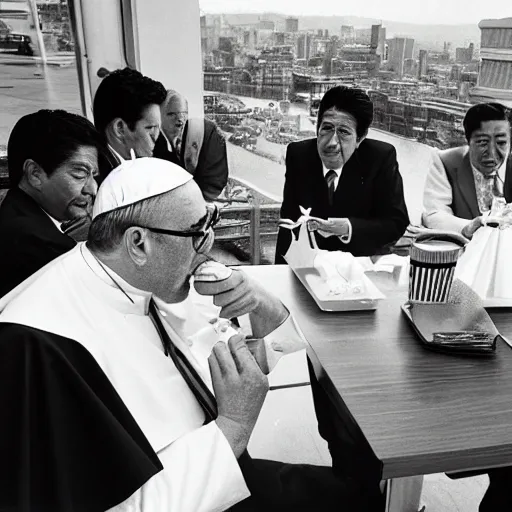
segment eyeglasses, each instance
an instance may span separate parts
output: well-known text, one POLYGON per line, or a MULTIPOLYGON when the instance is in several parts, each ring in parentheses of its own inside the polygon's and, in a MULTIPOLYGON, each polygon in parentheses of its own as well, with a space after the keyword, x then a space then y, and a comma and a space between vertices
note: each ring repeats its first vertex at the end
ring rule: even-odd
POLYGON ((170 112, 169 111, 168 116, 174 119, 178 118, 185 118, 188 116, 188 112, 187 111, 184 111, 180 112, 170 112))
POLYGON ((177 231, 160 228, 156 228, 145 226, 140 226, 142 227, 156 233, 180 237, 193 237, 193 248, 197 253, 201 253, 207 245, 206 243, 210 238, 213 233, 213 227, 220 221, 220 214, 216 205, 207 205, 207 219, 203 229, 196 231, 177 231))

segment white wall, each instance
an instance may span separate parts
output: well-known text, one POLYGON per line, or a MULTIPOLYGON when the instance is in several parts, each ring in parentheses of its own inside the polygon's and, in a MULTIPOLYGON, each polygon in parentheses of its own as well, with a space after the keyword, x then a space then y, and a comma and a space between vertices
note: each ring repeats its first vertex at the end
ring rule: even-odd
POLYGON ((138 31, 139 53, 142 73, 160 81, 168 88, 174 89, 184 94, 188 98, 190 116, 195 117, 203 114, 203 88, 199 0, 135 0, 138 31))
MULTIPOLYGON (((162 82, 166 88, 176 89, 188 97, 190 116, 201 116, 203 112, 202 85, 203 87, 200 28, 199 0, 129 0, 133 14, 134 33, 132 38, 138 54, 138 69, 144 74, 162 82)), ((102 67, 111 70, 126 66, 123 44, 123 28, 121 20, 121 0, 68 0, 73 2, 77 11, 77 17, 83 19, 83 44, 81 50, 81 59, 84 71, 84 80, 89 84, 85 89, 87 95, 93 96, 101 80, 97 75, 98 69, 102 67)), ((91 117, 90 98, 86 98, 86 116, 91 117)))

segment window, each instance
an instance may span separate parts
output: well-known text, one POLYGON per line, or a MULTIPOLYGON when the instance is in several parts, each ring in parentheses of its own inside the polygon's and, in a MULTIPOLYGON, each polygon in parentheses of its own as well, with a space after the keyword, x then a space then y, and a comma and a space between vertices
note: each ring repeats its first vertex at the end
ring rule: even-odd
POLYGON ((272 200, 280 200, 283 193, 285 148, 289 142, 315 136, 318 104, 326 90, 336 84, 361 87, 367 91, 374 104, 374 121, 367 137, 392 143, 397 151, 411 222, 419 225, 422 206, 423 184, 433 148, 448 148, 465 143, 462 125, 463 116, 474 101, 479 68, 480 39, 485 36, 477 24, 489 12, 482 8, 458 33, 443 25, 451 15, 451 23, 459 24, 462 16, 455 7, 432 15, 428 25, 415 25, 410 23, 425 23, 420 6, 402 14, 399 1, 393 2, 389 12, 372 2, 361 2, 359 16, 348 23, 343 16, 345 10, 340 3, 335 16, 328 2, 303 2, 298 5, 287 2, 267 2, 260 12, 248 12, 245 2, 201 1, 201 44, 203 59, 205 114, 215 120, 227 138, 231 175, 242 184, 249 184, 272 200), (397 21, 373 23, 367 18, 370 9, 377 9, 374 15, 388 18, 391 11, 397 16, 397 21), (285 14, 264 14, 272 10, 285 14), (309 15, 297 15, 301 10, 309 15), (407 18, 417 17, 407 24, 407 18))
POLYGON ((78 79, 75 62, 74 48, 70 25, 67 0, 44 0, 33 3, 37 8, 37 14, 31 8, 31 3, 25 0, 0 2, 0 113, 0 191, 6 186, 6 146, 11 129, 20 117, 40 109, 62 109, 77 113, 81 113, 78 79), (42 40, 43 48, 39 47, 42 40))

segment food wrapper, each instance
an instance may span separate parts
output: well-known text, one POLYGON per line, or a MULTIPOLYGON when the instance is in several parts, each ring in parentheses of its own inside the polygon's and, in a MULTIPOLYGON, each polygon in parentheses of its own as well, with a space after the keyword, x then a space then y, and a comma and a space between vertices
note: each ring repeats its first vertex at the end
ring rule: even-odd
POLYGON ((347 252, 322 250, 318 248, 314 233, 308 230, 308 221, 313 219, 309 216, 311 209, 305 209, 301 207, 302 216, 295 222, 285 219, 280 220, 281 227, 293 230, 291 244, 284 258, 288 264, 315 300, 321 309, 329 311, 345 311, 363 309, 375 309, 377 300, 385 297, 364 273, 364 269, 353 255, 347 252), (298 227, 298 235, 295 233, 298 227))
MULTIPOLYGON (((296 330, 293 321, 291 327, 281 326, 264 338, 256 338, 251 335, 251 329, 249 319, 246 314, 234 321, 216 316, 209 318, 207 324, 199 330, 188 336, 191 350, 198 360, 206 360, 210 355, 214 345, 218 342, 227 343, 232 336, 239 334, 243 334, 247 345, 264 374, 269 374, 283 356, 304 349, 306 345, 303 336, 296 330)), ((220 284, 232 275, 233 270, 219 262, 208 260, 199 265, 194 272, 194 288, 198 283, 220 284)), ((211 302, 211 297, 198 294, 197 290, 190 295, 197 310, 202 309, 206 296, 211 302)), ((211 315, 212 310, 208 308, 211 315)))

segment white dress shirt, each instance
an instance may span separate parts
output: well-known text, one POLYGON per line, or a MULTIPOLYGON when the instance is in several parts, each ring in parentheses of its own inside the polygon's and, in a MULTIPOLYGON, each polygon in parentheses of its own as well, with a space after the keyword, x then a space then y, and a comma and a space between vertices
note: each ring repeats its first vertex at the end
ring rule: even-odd
MULTIPOLYGON (((335 169, 330 169, 325 166, 322 161, 324 179, 330 170, 334 171, 336 173, 336 177, 334 179, 334 190, 336 190, 338 186, 339 180, 342 174, 343 166, 335 169)), ((343 218, 346 222, 348 226, 348 233, 344 235, 338 237, 342 242, 346 244, 350 243, 352 236, 352 226, 348 218, 343 218)))

